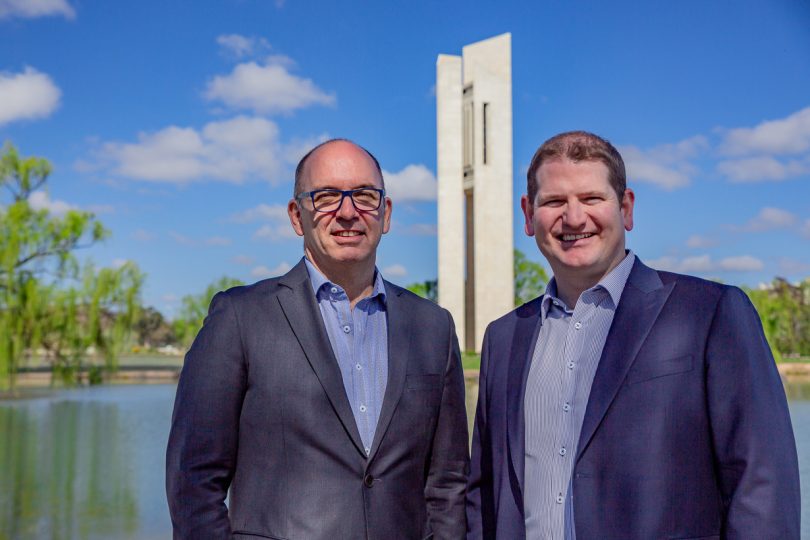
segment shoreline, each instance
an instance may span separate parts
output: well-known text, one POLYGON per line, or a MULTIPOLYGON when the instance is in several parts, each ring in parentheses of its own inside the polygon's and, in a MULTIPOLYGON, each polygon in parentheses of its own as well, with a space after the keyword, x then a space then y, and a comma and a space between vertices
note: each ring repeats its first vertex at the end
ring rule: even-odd
MULTIPOLYGON (((177 383, 182 365, 129 365, 122 367, 114 374, 104 380, 103 384, 107 385, 126 384, 166 384, 177 383)), ((27 370, 18 374, 16 378, 16 388, 21 389, 49 389, 66 388, 60 384, 52 384, 52 378, 50 370, 38 370, 27 370)), ((810 362, 784 362, 776 365, 783 380, 791 382, 810 382, 810 362)), ((479 369, 464 369, 464 383, 477 384, 479 369)), ((0 400, 10 397, 5 391, 0 391, 0 400)))

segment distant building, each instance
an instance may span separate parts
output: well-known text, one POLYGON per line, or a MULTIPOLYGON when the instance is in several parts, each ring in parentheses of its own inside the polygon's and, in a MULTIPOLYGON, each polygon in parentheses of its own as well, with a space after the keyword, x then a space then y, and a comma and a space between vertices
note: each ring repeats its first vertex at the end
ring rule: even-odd
POLYGON ((507 33, 463 47, 462 56, 438 55, 436 88, 437 108, 438 245, 438 300, 455 318, 461 349, 480 351, 484 332, 488 323, 514 308, 513 231, 513 184, 511 34, 507 33))

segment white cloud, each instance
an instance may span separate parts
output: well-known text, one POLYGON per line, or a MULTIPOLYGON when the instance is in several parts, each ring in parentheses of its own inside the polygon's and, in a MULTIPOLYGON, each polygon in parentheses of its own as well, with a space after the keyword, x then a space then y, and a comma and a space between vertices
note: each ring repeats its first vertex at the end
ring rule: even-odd
POLYGON ((417 223, 411 225, 404 230, 408 234, 416 236, 437 236, 437 225, 430 223, 417 223))
POLYGON ((278 221, 288 222, 287 206, 279 204, 271 205, 262 203, 254 207, 230 216, 229 221, 237 223, 249 223, 259 221, 269 221, 280 222, 278 221))
POLYGON ((253 240, 259 240, 280 241, 284 240, 297 239, 298 237, 288 220, 286 223, 266 224, 259 228, 253 235, 253 240))
POLYGON ((717 170, 734 182, 780 181, 805 174, 810 173, 810 158, 781 160, 771 156, 757 156, 746 158, 725 160, 718 163, 717 170))
POLYGON ((721 151, 728 155, 747 155, 759 153, 776 155, 791 154, 798 154, 810 151, 810 106, 781 119, 766 121, 752 128, 739 128, 728 130, 721 145, 721 151))
POLYGON ((798 218, 790 212, 778 208, 770 207, 763 207, 757 215, 746 223, 740 230, 750 232, 758 232, 784 228, 792 227, 798 223, 798 218))
POLYGON ((212 236, 205 239, 204 244, 211 246, 227 246, 232 244, 232 240, 230 238, 219 236, 212 236))
POLYGON ((640 149, 635 146, 624 146, 619 149, 626 164, 628 182, 649 182, 667 190, 671 190, 687 186, 691 183, 691 176, 695 174, 696 168, 690 161, 708 148, 708 141, 705 137, 698 135, 673 144, 664 144, 645 150, 640 149))
POLYGON ((784 257, 779 259, 778 265, 780 273, 784 275, 791 275, 800 274, 805 275, 810 272, 810 263, 804 262, 789 258, 784 257))
POLYGON ((154 239, 154 234, 149 232, 144 229, 137 229, 132 233, 131 237, 135 240, 139 242, 148 242, 154 239))
POLYGON ((34 192, 29 195, 28 201, 31 207, 32 208, 37 211, 42 210, 46 210, 57 216, 61 216, 72 210, 77 210, 77 207, 64 201, 51 199, 47 192, 39 190, 34 192))
POLYGON ((691 235, 686 242, 687 247, 694 248, 706 248, 715 246, 719 242, 715 238, 699 235, 691 235))
POLYGON ((228 120, 208 123, 200 130, 171 126, 153 133, 140 133, 136 143, 107 142, 100 146, 99 158, 110 165, 113 174, 133 179, 156 182, 185 183, 207 179, 239 183, 255 178, 265 179, 275 184, 287 179, 283 172, 287 163, 284 157, 284 147, 279 142, 279 131, 277 125, 271 121, 257 117, 239 116, 228 120))
POLYGON ((234 109, 248 109, 262 114, 290 112, 313 105, 333 106, 336 101, 334 94, 326 93, 315 85, 312 80, 299 77, 289 72, 288 68, 291 61, 285 56, 272 56, 263 64, 248 62, 237 65, 230 74, 217 76, 208 82, 204 95, 209 101, 220 101, 234 109))
POLYGON ((255 258, 250 256, 242 255, 238 255, 234 257, 233 256, 232 261, 236 264, 243 265, 247 266, 253 264, 255 258))
POLYGON ((55 15, 60 15, 72 20, 75 16, 75 11, 66 0, 0 0, 0 19, 13 17, 32 18, 55 15))
POLYGON ((403 265, 399 264, 394 264, 386 267, 382 269, 382 274, 388 278, 392 278, 403 277, 407 275, 407 269, 403 265))
POLYGON ((804 237, 808 239, 810 239, 810 219, 807 219, 803 224, 800 229, 800 234, 804 237))
POLYGON ((33 68, 27 66, 22 73, 16 73, 0 72, 0 126, 18 120, 45 118, 55 111, 59 104, 61 92, 48 75, 40 72, 33 68))
POLYGON ((262 279, 278 276, 287 273, 292 268, 291 265, 286 262, 282 262, 272 269, 262 265, 256 267, 251 270, 250 275, 255 278, 262 279))
POLYGON ((237 34, 225 34, 217 37, 216 41, 222 48, 224 52, 236 58, 241 58, 259 53, 271 49, 270 45, 265 38, 248 37, 237 34))
POLYGON ((96 205, 91 205, 86 207, 87 211, 91 212, 96 215, 111 214, 115 213, 115 208, 113 205, 105 204, 98 204, 96 205))
POLYGON ((437 180, 433 173, 426 167, 420 164, 412 164, 407 166, 398 173, 383 172, 386 188, 386 193, 394 202, 413 201, 435 201, 437 196, 437 180))
POLYGON ((715 272, 733 272, 758 271, 764 269, 764 264, 760 259, 747 255, 731 257, 715 260, 709 255, 700 255, 702 256, 687 257, 680 260, 671 256, 665 256, 658 259, 646 261, 650 266, 657 269, 683 273, 705 274, 715 272))
POLYGON ((170 231, 169 236, 177 243, 181 245, 191 246, 196 245, 195 241, 189 237, 174 231, 170 231))

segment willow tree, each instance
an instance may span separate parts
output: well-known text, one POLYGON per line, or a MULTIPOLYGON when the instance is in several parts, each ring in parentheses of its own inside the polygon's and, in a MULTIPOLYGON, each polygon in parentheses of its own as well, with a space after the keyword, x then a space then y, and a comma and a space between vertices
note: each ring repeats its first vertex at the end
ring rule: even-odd
POLYGON ((210 284, 202 294, 184 296, 181 300, 181 306, 178 316, 174 319, 172 324, 174 333, 181 345, 188 348, 201 328, 207 314, 210 302, 215 294, 226 289, 245 284, 240 280, 224 276, 210 284))
POLYGON ((40 318, 50 309, 42 297, 44 280, 54 285, 66 276, 77 273, 78 267, 74 254, 76 249, 92 244, 108 235, 102 224, 91 213, 78 210, 69 210, 62 215, 55 215, 47 209, 35 209, 29 201, 32 194, 44 188, 51 171, 49 161, 39 157, 21 157, 14 146, 7 143, 0 152, 0 188, 3 194, 0 198, 0 385, 13 385, 15 375, 24 356, 30 353, 31 346, 38 341, 40 318))

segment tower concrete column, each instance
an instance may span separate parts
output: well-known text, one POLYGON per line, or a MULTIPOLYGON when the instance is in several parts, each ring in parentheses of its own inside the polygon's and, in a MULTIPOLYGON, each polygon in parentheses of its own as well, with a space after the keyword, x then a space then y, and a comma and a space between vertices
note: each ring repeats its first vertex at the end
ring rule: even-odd
POLYGON ((488 324, 514 307, 512 157, 511 37, 508 33, 463 47, 462 56, 440 55, 437 62, 437 131, 439 303, 448 309, 455 319, 460 342, 463 349, 480 351, 484 332, 488 324))

